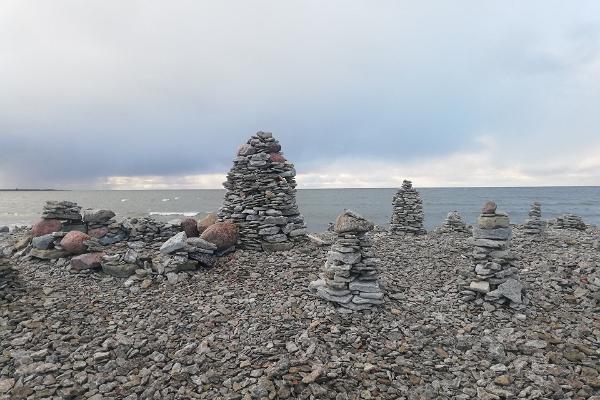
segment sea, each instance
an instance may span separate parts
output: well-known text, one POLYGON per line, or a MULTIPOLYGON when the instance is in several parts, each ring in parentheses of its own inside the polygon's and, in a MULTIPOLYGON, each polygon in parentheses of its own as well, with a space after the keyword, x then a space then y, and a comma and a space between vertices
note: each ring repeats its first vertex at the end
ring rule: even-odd
MULTIPOLYGON (((152 216, 163 221, 191 216, 201 218, 207 213, 219 209, 225 190, 207 189, 203 190, 75 191, 0 191, 0 225, 30 225, 39 219, 45 200, 67 200, 76 202, 84 208, 106 208, 115 211, 118 217, 129 217, 152 216)), ((581 215, 586 223, 600 226, 600 186, 588 187, 527 187, 417 188, 423 199, 426 229, 430 230, 440 225, 451 210, 459 211, 467 223, 473 223, 484 202, 491 199, 498 204, 498 209, 509 213, 512 223, 523 223, 533 201, 541 201, 543 219, 551 219, 566 213, 581 215)), ((372 189, 299 189, 297 195, 297 202, 310 231, 323 232, 340 212, 347 208, 358 212, 383 227, 388 226, 392 208, 392 199, 397 189, 390 188, 372 189)))

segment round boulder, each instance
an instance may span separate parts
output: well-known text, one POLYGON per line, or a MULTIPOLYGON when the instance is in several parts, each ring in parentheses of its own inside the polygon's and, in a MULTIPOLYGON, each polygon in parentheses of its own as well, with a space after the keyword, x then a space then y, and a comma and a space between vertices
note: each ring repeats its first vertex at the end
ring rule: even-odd
POLYGON ((484 205, 482 209, 482 213, 485 214, 495 214, 497 207, 496 203, 492 201, 487 201, 484 205))
POLYGON ((62 224, 59 220, 53 219, 43 219, 33 225, 32 229, 32 233, 33 237, 43 236, 44 235, 49 234, 60 231, 62 228, 62 224))
POLYGON ((87 246, 83 243, 91 239, 91 237, 83 232, 77 231, 69 231, 64 237, 61 241, 60 245, 63 249, 69 253, 74 254, 81 254, 87 252, 87 246))
POLYGON ((201 235, 201 238, 216 245, 218 251, 225 250, 236 245, 238 238, 238 229, 236 225, 230 222, 218 222, 208 227, 201 235))
POLYGON ((186 218, 181 222, 181 226, 182 230, 186 233, 187 237, 198 237, 200 233, 199 234, 198 227, 198 223, 195 219, 191 218, 186 218))
POLYGON ((217 215, 213 213, 209 213, 202 219, 198 221, 197 226, 198 233, 201 234, 209 227, 217 222, 217 215))

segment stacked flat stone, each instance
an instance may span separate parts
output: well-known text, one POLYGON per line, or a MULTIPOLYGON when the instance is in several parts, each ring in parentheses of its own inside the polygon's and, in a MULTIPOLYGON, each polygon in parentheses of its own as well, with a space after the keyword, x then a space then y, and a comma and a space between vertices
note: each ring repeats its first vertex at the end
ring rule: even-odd
POLYGON ((473 228, 473 234, 472 243, 474 247, 473 256, 475 263, 475 278, 462 293, 465 300, 471 300, 483 296, 483 300, 496 305, 507 305, 515 309, 520 309, 524 307, 523 288, 519 279, 519 271, 515 262, 515 257, 510 251, 510 240, 512 236, 512 232, 507 214, 496 211, 496 204, 492 202, 487 202, 477 220, 477 226, 473 228))
POLYGON ((373 229, 373 223, 354 212, 347 210, 337 218, 334 229, 337 234, 337 240, 330 250, 320 279, 311 283, 310 288, 321 298, 336 303, 341 306, 353 310, 364 310, 383 303, 383 292, 379 285, 377 275, 377 265, 380 261, 375 255, 370 238, 367 236, 367 232, 373 229))
POLYGON ((528 215, 530 216, 525 222, 523 228, 524 233, 530 235, 539 235, 544 231, 545 225, 541 218, 541 204, 538 202, 534 202, 532 205, 528 215))
POLYGON ((82 220, 81 213, 81 207, 76 204, 78 203, 67 201, 47 201, 43 208, 42 215, 42 219, 52 219, 78 222, 82 220))
POLYGON ((463 220, 461 214, 457 211, 451 211, 447 216, 442 225, 439 229, 439 232, 446 233, 456 232, 465 233, 471 232, 463 220))
POLYGON ((566 214, 556 218, 555 227, 559 229, 571 229, 584 230, 586 229, 586 225, 581 217, 577 215, 573 214, 566 214))
POLYGON ((296 241, 305 240, 307 232, 303 217, 300 213, 296 201, 295 167, 282 156, 280 143, 268 132, 258 132, 239 148, 232 168, 228 174, 224 186, 227 190, 223 204, 218 213, 219 221, 229 220, 236 224, 239 230, 240 237, 239 247, 247 249, 274 251, 290 249, 296 241))
POLYGON ((423 224, 424 217, 423 212, 422 201, 419 194, 412 186, 412 182, 404 179, 402 186, 393 198, 393 210, 390 225, 390 232, 397 233, 403 232, 417 235, 426 233, 423 224))

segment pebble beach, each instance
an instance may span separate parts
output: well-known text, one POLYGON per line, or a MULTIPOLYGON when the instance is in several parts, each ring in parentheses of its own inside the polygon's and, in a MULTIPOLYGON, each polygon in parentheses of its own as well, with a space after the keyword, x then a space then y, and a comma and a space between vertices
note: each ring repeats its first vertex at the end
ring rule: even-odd
MULTIPOLYGON (((176 284, 154 277, 148 286, 143 277, 118 278, 87 270, 74 274, 66 260, 9 260, 13 268, 2 275, 0 318, 0 398, 169 399, 197 398, 212 399, 287 398, 326 399, 505 399, 597 399, 600 388, 599 370, 600 348, 600 256, 598 228, 590 227, 585 231, 549 229, 541 239, 532 239, 515 227, 512 247, 519 256, 520 275, 530 301, 527 308, 519 312, 481 302, 460 302, 460 288, 467 284, 472 273, 467 234, 434 232, 418 236, 399 236, 380 231, 373 235, 374 246, 381 259, 379 280, 386 293, 386 303, 370 311, 350 312, 318 298, 307 289, 310 281, 317 278, 334 238, 329 231, 291 250, 274 253, 241 250, 220 259, 213 268, 181 274, 176 284)), ((19 233, 2 236, 3 246, 18 241, 19 233)))

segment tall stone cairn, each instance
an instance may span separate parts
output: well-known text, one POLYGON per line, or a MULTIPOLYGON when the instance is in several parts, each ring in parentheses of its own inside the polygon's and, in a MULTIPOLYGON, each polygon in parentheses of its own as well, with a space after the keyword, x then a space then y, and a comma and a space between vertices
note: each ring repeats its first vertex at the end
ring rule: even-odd
POLYGON ((447 216, 442 225, 438 230, 439 232, 444 233, 458 232, 461 233, 470 233, 469 229, 462 218, 461 214, 457 211, 451 211, 447 216))
POLYGON ((559 229, 569 229, 584 230, 586 229, 586 225, 581 217, 577 215, 573 214, 565 214, 556 218, 555 227, 559 229))
POLYGON ((523 228, 524 233, 530 235, 539 235, 544 231, 545 225, 541 218, 541 204, 538 202, 534 202, 532 205, 528 215, 529 217, 525 222, 523 228))
POLYGON ((402 186, 393 198, 393 210, 390 225, 390 231, 394 233, 411 233, 417 235, 426 233, 423 224, 424 217, 422 203, 419 193, 412 187, 412 182, 404 179, 402 186))
POLYGON ((329 251, 327 260, 324 266, 321 279, 311 282, 310 287, 321 298, 336 303, 341 306, 353 310, 364 310, 383 303, 383 292, 379 285, 377 275, 377 266, 380 261, 375 255, 372 242, 366 233, 374 228, 374 224, 353 211, 346 210, 337 217, 334 230, 337 234, 336 241, 329 251))
POLYGON ((239 230, 239 247, 254 250, 276 251, 287 250, 293 247, 294 243, 305 239, 307 232, 303 217, 300 213, 296 201, 295 167, 282 156, 280 143, 273 138, 271 133, 259 131, 238 149, 233 165, 227 176, 227 180, 223 185, 227 190, 223 204, 218 213, 219 221, 229 220, 236 224, 239 230))
POLYGON ((473 236, 471 240, 474 247, 473 256, 476 265, 474 269, 475 277, 468 287, 462 292, 465 300, 474 300, 477 296, 494 305, 507 305, 515 309, 520 309, 524 307, 523 287, 519 279, 519 271, 515 262, 515 257, 509 250, 512 232, 507 214, 496 211, 496 204, 488 201, 484 206, 481 214, 477 220, 477 226, 473 228, 473 236))

